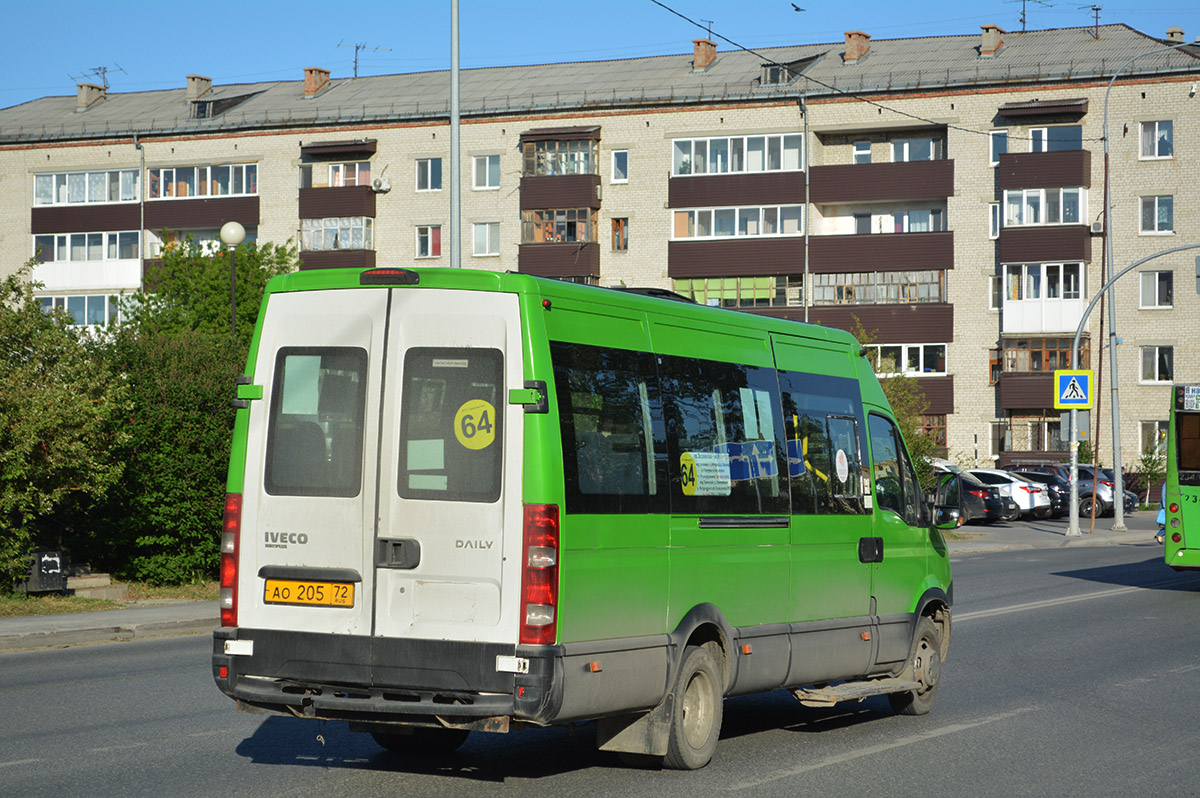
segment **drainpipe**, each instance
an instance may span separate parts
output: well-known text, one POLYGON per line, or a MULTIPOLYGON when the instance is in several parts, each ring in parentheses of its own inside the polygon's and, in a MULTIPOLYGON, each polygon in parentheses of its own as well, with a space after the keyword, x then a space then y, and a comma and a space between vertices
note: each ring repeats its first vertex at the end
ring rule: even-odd
POLYGON ((138 181, 139 209, 139 279, 144 292, 144 280, 145 224, 144 220, 145 214, 145 155, 144 148, 139 140, 138 133, 133 136, 134 147, 140 152, 140 164, 138 181))
POLYGON ((803 283, 804 299, 804 322, 809 322, 810 293, 811 295, 809 256, 809 232, 811 219, 810 184, 811 165, 809 147, 807 98, 808 90, 806 78, 804 94, 801 100, 804 127, 803 134, 803 146, 802 153, 805 181, 805 194, 804 217, 802 221, 804 226, 804 279, 803 283))

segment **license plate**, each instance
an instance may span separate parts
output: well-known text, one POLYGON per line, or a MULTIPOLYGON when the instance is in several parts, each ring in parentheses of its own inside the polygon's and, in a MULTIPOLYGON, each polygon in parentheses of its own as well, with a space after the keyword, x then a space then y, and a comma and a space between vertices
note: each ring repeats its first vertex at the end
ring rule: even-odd
POLYGON ((289 580, 267 579, 265 585, 264 602, 270 604, 349 607, 354 606, 354 584, 289 580))

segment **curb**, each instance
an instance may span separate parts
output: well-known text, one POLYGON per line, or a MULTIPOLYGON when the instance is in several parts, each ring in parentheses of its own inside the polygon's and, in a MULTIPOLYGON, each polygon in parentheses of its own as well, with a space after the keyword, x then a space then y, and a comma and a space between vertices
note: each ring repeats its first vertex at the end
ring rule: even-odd
POLYGON ((96 642, 124 641, 211 633, 218 626, 218 619, 213 618, 158 621, 76 629, 46 630, 0 635, 0 653, 45 648, 57 648, 96 642))

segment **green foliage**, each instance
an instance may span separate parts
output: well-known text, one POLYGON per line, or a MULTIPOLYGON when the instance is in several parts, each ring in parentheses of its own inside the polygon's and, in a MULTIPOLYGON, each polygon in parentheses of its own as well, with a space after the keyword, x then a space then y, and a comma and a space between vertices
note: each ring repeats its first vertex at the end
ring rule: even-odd
POLYGON ((1166 472, 1166 457, 1162 447, 1152 443, 1144 449, 1139 459, 1137 468, 1145 495, 1144 502, 1149 505, 1153 503, 1150 493, 1152 488, 1165 480, 1166 472))
MULTIPOLYGON (((1082 440, 1079 444, 1077 454, 1077 463, 1090 465, 1096 461, 1096 452, 1090 440, 1082 440)), ((1097 467, 1103 467, 1103 461, 1096 463, 1097 467)))
POLYGON ((123 444, 127 435, 118 422, 129 414, 128 388, 111 368, 95 338, 80 331, 63 312, 46 313, 33 293, 32 261, 0 282, 0 350, 5 353, 6 365, 0 375, 0 591, 9 588, 14 577, 27 569, 27 556, 36 545, 61 545, 65 519, 78 514, 105 495, 122 476, 122 461, 113 455, 123 444))

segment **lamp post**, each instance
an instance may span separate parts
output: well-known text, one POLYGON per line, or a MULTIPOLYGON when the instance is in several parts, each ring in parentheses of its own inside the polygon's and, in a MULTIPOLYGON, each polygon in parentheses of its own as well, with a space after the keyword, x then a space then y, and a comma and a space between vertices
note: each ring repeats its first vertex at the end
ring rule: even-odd
MULTIPOLYGON (((1125 531, 1124 514, 1124 484, 1121 447, 1121 433, 1119 421, 1119 402, 1116 346, 1119 340, 1116 333, 1115 297, 1109 303, 1109 333, 1111 401, 1110 407, 1113 442, 1114 504, 1114 531, 1125 531)), ((1146 56, 1200 43, 1200 37, 1194 42, 1181 42, 1138 54, 1130 58, 1116 70, 1106 90, 1102 136, 1104 153, 1105 193, 1105 208, 1104 233, 1107 270, 1110 280, 1114 279, 1114 257, 1111 234, 1112 228, 1112 208, 1111 175, 1109 165, 1109 144, 1108 109, 1111 90, 1120 74, 1134 61, 1146 56)), ((1072 471, 1071 476, 1073 485, 1077 477, 1077 449, 1075 441, 1075 411, 1072 410, 1071 422, 1072 471)), ((1072 357, 1074 362, 1077 350, 1073 350, 1072 357)))
POLYGON ((242 224, 235 221, 231 221, 226 223, 221 227, 219 235, 221 241, 230 248, 230 288, 231 310, 231 334, 236 335, 236 263, 235 259, 236 247, 245 240, 245 229, 242 224))

